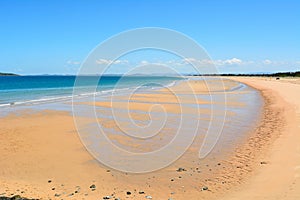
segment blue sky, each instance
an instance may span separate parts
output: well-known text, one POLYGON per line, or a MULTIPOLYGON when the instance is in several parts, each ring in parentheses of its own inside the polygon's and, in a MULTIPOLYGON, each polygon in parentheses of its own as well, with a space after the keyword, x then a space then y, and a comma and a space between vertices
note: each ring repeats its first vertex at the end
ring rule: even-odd
POLYGON ((32 1, 0 0, 0 71, 24 74, 76 74, 77 70, 84 59, 93 48, 106 39, 120 32, 135 28, 148 27, 160 27, 172 29, 183 33, 191 37, 204 47, 219 68, 221 72, 260 72, 291 71, 300 70, 300 1, 293 0, 281 1, 260 1, 256 0, 248 1, 231 1, 227 0, 219 1, 208 0, 204 1, 198 0, 193 1, 159 0, 128 0, 94 1, 90 0, 32 1))

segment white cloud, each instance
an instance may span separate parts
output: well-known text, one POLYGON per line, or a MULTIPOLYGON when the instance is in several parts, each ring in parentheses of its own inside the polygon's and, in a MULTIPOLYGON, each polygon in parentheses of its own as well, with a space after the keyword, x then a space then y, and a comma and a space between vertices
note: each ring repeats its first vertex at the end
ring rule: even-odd
POLYGON ((268 65, 272 64, 273 62, 271 60, 267 59, 263 61, 263 64, 268 65))
POLYGON ((236 58, 231 58, 233 59, 228 59, 223 62, 225 64, 234 65, 235 64, 239 65, 243 63, 244 62, 240 59, 236 58))
POLYGON ((144 60, 140 62, 140 65, 145 65, 149 64, 149 62, 145 60, 144 60))
POLYGON ((186 58, 181 61, 185 64, 201 65, 206 66, 204 65, 209 65, 213 64, 217 66, 234 65, 240 65, 250 62, 248 61, 242 61, 241 59, 235 58, 223 60, 212 60, 208 59, 198 60, 194 58, 186 58))
POLYGON ((104 65, 117 64, 126 64, 130 63, 126 60, 116 60, 102 59, 98 59, 97 61, 96 59, 96 63, 100 65, 104 65))
POLYGON ((80 65, 80 63, 81 62, 77 61, 68 60, 67 63, 69 65, 80 65))

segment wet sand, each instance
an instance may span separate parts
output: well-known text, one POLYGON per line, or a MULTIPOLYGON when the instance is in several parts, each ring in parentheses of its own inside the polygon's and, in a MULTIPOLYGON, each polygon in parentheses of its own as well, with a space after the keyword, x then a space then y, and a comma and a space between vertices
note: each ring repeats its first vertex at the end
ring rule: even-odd
MULTIPOLYGON (((266 81, 259 78, 240 78, 239 80, 260 90, 265 100, 264 109, 260 122, 255 129, 248 134, 244 141, 237 145, 230 157, 216 158, 210 158, 207 162, 188 155, 184 156, 169 167, 155 172, 137 175, 119 172, 108 168, 95 161, 82 144, 76 132, 73 119, 68 112, 49 111, 17 113, 1 118, 0 125, 0 150, 1 154, 0 167, 0 196, 10 196, 17 194, 27 197, 46 199, 99 199, 110 194, 113 198, 130 199, 145 199, 146 194, 156 199, 212 199, 216 198, 227 199, 255 198, 270 199, 294 199, 299 196, 299 170, 300 162, 299 133, 299 98, 299 85, 291 82, 270 80, 266 81), (186 170, 179 172, 175 170, 182 167, 186 170), (206 186, 208 190, 203 190, 206 186)), ((133 97, 141 100, 158 99, 155 95, 145 94, 133 97)), ((133 104, 131 109, 145 109, 144 104, 133 104)), ((195 84, 196 91, 203 92, 203 87, 198 88, 200 84, 196 81, 190 84, 195 84)), ((176 112, 178 108, 171 104, 167 109, 176 112)), ((99 102, 98 106, 111 106, 104 102, 99 102)), ((115 125, 104 121, 105 126, 115 127, 115 125)), ((159 100, 164 102, 171 97, 167 96, 159 100)), ((134 116, 139 119, 146 116, 134 116)), ((189 152, 194 152, 193 146, 189 152)), ((179 91, 186 92, 180 87, 179 91)), ((198 101, 202 103, 206 101, 198 101)))
MULTIPOLYGON (((265 116, 266 122, 262 124, 265 128, 268 124, 277 123, 277 126, 271 126, 267 129, 268 135, 264 140, 267 145, 262 145, 261 151, 257 158, 261 160, 262 164, 258 164, 254 169, 253 175, 247 179, 245 183, 233 189, 225 199, 227 200, 236 199, 284 199, 291 200, 300 199, 300 113, 300 78, 281 78, 279 81, 274 78, 255 78, 233 78, 232 79, 243 82, 251 86, 260 90, 264 95, 267 103, 270 102, 271 104, 270 108, 272 111, 276 109, 279 114, 274 117, 276 118, 265 116)), ((262 130, 258 131, 263 133, 266 131, 262 130)))

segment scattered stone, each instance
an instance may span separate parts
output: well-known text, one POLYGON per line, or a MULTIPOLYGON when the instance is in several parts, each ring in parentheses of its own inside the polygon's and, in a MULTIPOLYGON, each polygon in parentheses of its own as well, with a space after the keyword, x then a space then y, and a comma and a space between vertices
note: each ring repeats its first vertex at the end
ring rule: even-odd
POLYGON ((171 181, 174 181, 174 179, 171 179, 171 181))
POLYGON ((152 196, 148 195, 144 197, 147 199, 152 199, 152 196))
POLYGON ((53 180, 48 180, 48 183, 51 183, 52 181, 53 180))
POLYGON ((129 191, 126 192, 127 195, 131 195, 131 192, 129 191))
POLYGON ((0 200, 38 200, 36 199, 30 199, 22 197, 20 195, 16 195, 12 197, 6 197, 2 196, 1 195, 0 200))
POLYGON ((139 191, 139 194, 145 194, 145 192, 143 191, 139 191))
POLYGON ((116 198, 113 200, 122 200, 120 198, 116 198))
POLYGON ((180 172, 186 171, 186 169, 179 167, 181 168, 179 168, 175 171, 180 172))
POLYGON ((72 193, 67 196, 73 196, 75 194, 73 193, 72 193))
POLYGON ((219 167, 221 164, 222 163, 218 163, 219 167))
POLYGON ((93 183, 90 187, 91 189, 95 189, 96 187, 95 183, 94 185, 93 183))
POLYGON ((16 195, 12 197, 11 200, 23 200, 23 199, 20 195, 16 195))
POLYGON ((106 172, 110 172, 110 170, 106 170, 106 172))
POLYGON ((107 196, 103 197, 103 199, 112 199, 114 197, 110 196, 107 196))
POLYGON ((52 188, 52 190, 55 190, 55 188, 52 188))
POLYGON ((54 196, 57 197, 61 196, 61 195, 56 193, 54 196))
POLYGON ((207 188, 209 187, 205 186, 203 188, 202 186, 202 191, 205 191, 209 189, 207 188))
POLYGON ((267 164, 267 162, 265 161, 261 161, 260 164, 263 165, 267 164))

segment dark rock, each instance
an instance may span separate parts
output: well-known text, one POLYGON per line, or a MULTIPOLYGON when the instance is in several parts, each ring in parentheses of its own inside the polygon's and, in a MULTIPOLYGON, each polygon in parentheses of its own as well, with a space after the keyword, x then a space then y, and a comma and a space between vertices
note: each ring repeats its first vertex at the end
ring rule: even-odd
POLYGON ((205 191, 209 189, 207 188, 209 187, 205 186, 203 188, 202 186, 202 191, 205 191))
POLYGON ((265 161, 260 162, 261 165, 264 165, 268 163, 265 161))
POLYGON ((131 195, 131 192, 129 191, 126 192, 127 195, 131 195))
POLYGON ((112 199, 114 197, 110 196, 107 196, 103 197, 103 199, 112 199))
POLYGON ((48 183, 51 183, 52 181, 53 180, 48 180, 48 183))
POLYGON ((90 187, 91 189, 95 189, 96 187, 95 183, 94 185, 93 183, 90 187))
POLYGON ((23 200, 23 199, 20 195, 16 195, 12 197, 11 200, 23 200))
POLYGON ((175 171, 180 172, 186 171, 186 169, 179 167, 181 168, 179 168, 175 171))
POLYGON ((139 191, 139 194, 145 194, 145 192, 143 191, 139 191))
POLYGON ((6 197, 2 196, 1 195, 0 200, 39 200, 37 199, 30 199, 22 197, 20 195, 16 195, 12 197, 6 197))

